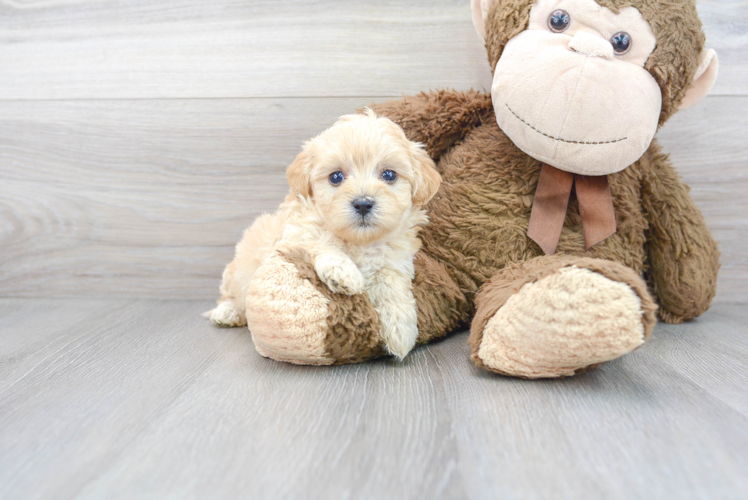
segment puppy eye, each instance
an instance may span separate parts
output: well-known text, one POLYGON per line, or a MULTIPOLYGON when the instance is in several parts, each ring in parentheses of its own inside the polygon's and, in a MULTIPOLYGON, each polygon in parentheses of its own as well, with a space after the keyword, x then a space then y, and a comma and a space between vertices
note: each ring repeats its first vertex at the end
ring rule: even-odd
POLYGON ((548 20, 548 26, 551 31, 557 33, 561 33, 565 31, 569 28, 571 20, 570 16, 567 11, 561 10, 555 10, 550 16, 548 20))
POLYGON ((382 172, 381 177, 383 181, 390 183, 394 182, 397 178, 397 173, 389 169, 382 172))
POLYGON ((618 55, 623 55, 629 51, 631 47, 632 43, 631 37, 628 33, 624 32, 619 32, 611 37, 610 42, 612 45, 617 56, 618 55))
POLYGON ((337 186, 341 184, 345 178, 344 174, 341 171, 337 171, 332 173, 329 177, 329 181, 333 186, 337 186))

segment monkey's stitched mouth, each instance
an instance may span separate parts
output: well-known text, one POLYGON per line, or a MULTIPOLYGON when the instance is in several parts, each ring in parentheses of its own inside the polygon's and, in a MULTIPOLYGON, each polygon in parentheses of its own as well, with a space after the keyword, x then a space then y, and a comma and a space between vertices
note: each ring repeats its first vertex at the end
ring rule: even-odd
POLYGON ((613 140, 596 142, 590 142, 576 141, 568 140, 550 135, 539 130, 527 122, 518 115, 505 102, 505 105, 514 116, 524 124, 536 132, 540 134, 553 140, 572 144, 589 145, 596 145, 611 144, 627 140, 627 136, 622 138, 613 140))

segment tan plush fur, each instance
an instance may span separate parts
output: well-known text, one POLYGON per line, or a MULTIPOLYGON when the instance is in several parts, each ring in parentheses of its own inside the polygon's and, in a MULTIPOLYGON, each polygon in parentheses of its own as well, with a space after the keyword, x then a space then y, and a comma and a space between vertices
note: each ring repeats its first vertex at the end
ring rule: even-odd
POLYGON ((627 266, 606 260, 553 255, 506 266, 481 288, 469 341, 472 359, 480 366, 496 372, 529 378, 573 375, 630 351, 649 337, 656 322, 655 315, 656 307, 643 280, 627 266), (576 277, 566 274, 575 269, 576 277), (516 328, 521 323, 526 330, 516 328), (484 335, 491 338, 484 343, 484 335))
MULTIPOLYGON (((255 306, 248 309, 244 323, 248 323, 255 347, 260 354, 277 360, 300 364, 329 365, 336 360, 326 354, 325 343, 329 300, 308 281, 301 278, 298 268, 278 255, 269 258, 266 266, 261 267, 254 275, 248 287, 246 300, 255 306), (262 292, 271 288, 275 293, 269 296, 262 292)), ((220 302, 218 309, 228 302, 220 302)))
MULTIPOLYGON (((638 319, 642 326, 643 341, 649 337, 655 325, 657 307, 650 296, 645 281, 631 269, 619 263, 602 259, 582 258, 559 254, 550 256, 544 256, 506 266, 482 286, 476 301, 477 310, 471 326, 471 334, 468 342, 471 348, 471 357, 477 365, 501 373, 529 377, 529 374, 519 374, 486 365, 479 354, 488 325, 509 300, 518 295, 529 285, 546 279, 555 274, 573 268, 590 271, 600 279, 595 280, 604 288, 614 284, 625 285, 636 295, 641 315, 638 319)), ((573 319, 579 309, 596 312, 604 322, 613 319, 606 307, 591 307, 596 301, 594 296, 585 299, 583 289, 576 293, 579 283, 574 284, 572 279, 568 284, 557 278, 555 288, 544 287, 545 293, 539 297, 553 296, 554 288, 571 290, 575 293, 565 293, 563 299, 573 319)), ((614 343, 619 330, 599 331, 594 335, 590 335, 598 328, 597 321, 589 321, 589 328, 576 338, 577 342, 586 336, 595 341, 604 340, 605 335, 614 343)), ((555 351, 559 354, 555 367, 546 360, 544 368, 547 374, 549 368, 564 370, 567 376, 571 370, 568 358, 573 352, 555 351)), ((533 342, 525 346, 531 351, 535 342, 540 343, 537 337, 537 327, 547 328, 555 323, 555 318, 541 325, 542 314, 536 318, 535 328, 527 331, 526 340, 533 342)), ((573 333, 565 328, 558 328, 554 334, 566 338, 566 343, 575 339, 573 333)), ((525 314, 533 315, 537 300, 530 298, 523 302, 532 305, 525 314)), ((578 373, 598 364, 590 360, 588 364, 579 365, 574 373, 578 373)), ((583 328, 583 321, 576 321, 577 328, 583 328)), ((494 322, 494 333, 500 322, 494 322)), ((499 313, 506 317, 506 312, 499 313)), ((521 312, 515 308, 516 313, 521 312)))
MULTIPOLYGON (((408 140, 401 129, 392 122, 368 111, 364 114, 343 116, 334 126, 307 143, 287 172, 291 192, 276 213, 263 215, 246 231, 236 250, 236 257, 225 269, 218 306, 207 314, 216 325, 241 326, 254 314, 244 312, 253 299, 249 291, 255 284, 255 274, 262 264, 278 253, 295 256, 310 263, 323 283, 333 292, 349 295, 366 293, 377 311, 381 324, 381 335, 389 352, 402 359, 415 345, 417 334, 416 307, 411 288, 414 272, 413 257, 421 246, 416 234, 427 219, 422 207, 438 189, 440 178, 431 160, 420 145, 408 140), (362 200, 371 204, 371 211, 362 215, 354 207, 362 200), (337 172, 344 179, 338 185, 331 182, 330 175, 337 172), (395 180, 383 178, 384 171, 396 172, 395 180)), ((276 319, 257 314, 255 323, 249 321, 250 328, 258 331, 258 340, 272 334, 267 331, 276 319)), ((255 305, 261 304, 265 298, 257 297, 255 305)))
MULTIPOLYGON (((410 139, 423 142, 442 176, 443 186, 427 206, 430 222, 420 234, 424 246, 416 256, 413 292, 418 308, 418 344, 436 340, 472 323, 470 341, 472 359, 480 367, 507 375, 526 377, 550 377, 582 372, 636 347, 649 336, 656 320, 657 302, 661 319, 675 323, 691 320, 707 310, 715 293, 720 254, 702 216, 668 158, 655 139, 636 163, 608 176, 616 217, 617 233, 586 251, 579 206, 573 190, 556 255, 548 256, 526 235, 542 162, 522 152, 498 126, 490 94, 439 90, 373 106, 373 110, 400 125, 410 139), (543 311, 560 295, 571 317, 560 323, 543 311), (609 299, 603 304, 592 290, 609 299)), ((615 10, 635 6, 651 26, 658 43, 645 65, 663 92, 660 125, 677 110, 696 73, 704 39, 692 0, 601 0, 597 3, 615 10)), ((324 327, 326 354, 337 362, 359 361, 382 355, 369 333, 375 329, 376 311, 365 295, 355 303, 328 295, 328 322, 324 327), (364 340, 354 341, 353 326, 366 333, 364 340)), ((506 42, 527 28, 532 0, 495 0, 488 13, 486 43, 493 70, 506 42)), ((268 287, 257 294, 267 298, 277 292, 268 287)), ((321 293, 324 286, 309 280, 321 293)))
POLYGON ((538 0, 531 9, 528 29, 507 42, 496 66, 491 90, 495 113, 499 126, 519 148, 530 156, 564 171, 591 176, 605 175, 623 170, 639 159, 647 149, 657 129, 661 106, 661 92, 656 79, 643 67, 657 44, 649 24, 634 7, 629 7, 617 13, 599 6, 594 0, 538 0), (549 30, 548 19, 559 9, 567 9, 569 23, 561 33, 549 30), (631 41, 628 52, 616 54, 609 39, 624 29, 631 41), (636 112, 621 113, 631 105, 636 102, 636 112))
MULTIPOLYGON (((286 254, 283 257, 286 262, 295 266, 299 273, 299 277, 306 280, 328 300, 327 323, 324 333, 325 355, 335 360, 334 364, 353 363, 362 361, 387 354, 387 349, 380 334, 381 326, 379 315, 366 294, 350 295, 336 294, 323 284, 312 266, 298 257, 286 254)), ((270 263, 262 268, 270 274, 275 274, 274 264, 270 263)), ((276 313, 272 306, 278 303, 272 305, 265 312, 272 315, 276 313)), ((278 308, 277 313, 283 314, 283 308, 278 308)), ((265 288, 265 293, 272 288, 265 288)))
POLYGON ((587 366, 617 358, 644 343, 644 328, 641 320, 642 312, 640 300, 629 286, 610 280, 588 269, 572 266, 564 268, 537 281, 525 284, 517 293, 510 296, 505 304, 488 322, 483 333, 484 339, 477 353, 483 363, 499 371, 529 378, 543 378, 573 375, 580 366, 587 366))

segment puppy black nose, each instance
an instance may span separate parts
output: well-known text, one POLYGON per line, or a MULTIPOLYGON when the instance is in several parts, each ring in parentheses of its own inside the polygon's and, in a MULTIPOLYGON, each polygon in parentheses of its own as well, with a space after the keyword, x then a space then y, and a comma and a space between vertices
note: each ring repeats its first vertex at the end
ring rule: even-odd
POLYGON ((373 208, 376 202, 371 198, 358 198, 353 201, 352 204, 354 208, 362 217, 369 213, 373 208))

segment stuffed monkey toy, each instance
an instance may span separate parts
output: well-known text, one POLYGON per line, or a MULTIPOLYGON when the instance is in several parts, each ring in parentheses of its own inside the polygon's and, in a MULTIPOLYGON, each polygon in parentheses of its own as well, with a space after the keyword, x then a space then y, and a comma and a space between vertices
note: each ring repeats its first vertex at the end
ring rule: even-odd
MULTIPOLYGON (((400 125, 410 139, 424 143, 443 177, 441 189, 427 207, 431 223, 420 232, 424 248, 416 255, 413 291, 418 307, 419 344, 427 343, 469 326, 471 358, 479 367, 508 376, 539 378, 570 376, 631 352, 646 342, 658 318, 671 324, 691 320, 707 310, 715 294, 720 253, 700 213, 654 134, 677 111, 694 105, 708 93, 716 78, 718 62, 715 52, 704 48, 705 39, 694 0, 472 0, 474 24, 485 41, 493 77, 491 92, 434 91, 371 107, 400 125)), ((365 294, 350 296, 330 292, 307 264, 288 255, 276 255, 258 270, 247 294, 247 320, 257 350, 266 357, 301 364, 334 364, 358 362, 388 354, 379 336, 379 318, 365 294)))

